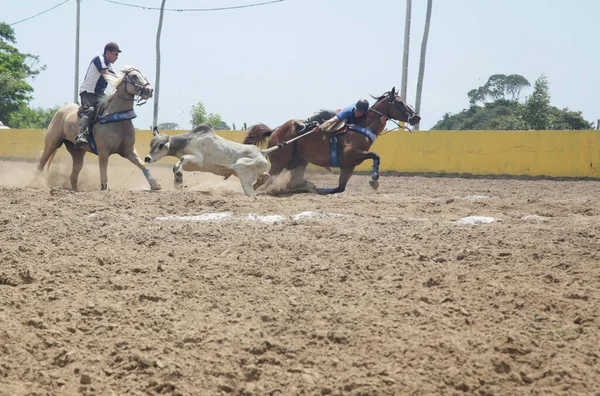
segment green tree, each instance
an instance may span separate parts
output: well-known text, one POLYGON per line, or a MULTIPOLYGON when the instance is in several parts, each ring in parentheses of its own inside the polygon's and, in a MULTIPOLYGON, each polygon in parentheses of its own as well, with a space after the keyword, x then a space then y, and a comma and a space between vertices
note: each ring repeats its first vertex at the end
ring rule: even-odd
POLYGON ((26 109, 26 106, 32 98, 33 89, 25 80, 30 77, 35 78, 46 66, 41 66, 36 69, 39 62, 39 57, 34 55, 19 52, 17 48, 12 45, 16 43, 14 31, 7 23, 0 23, 0 119, 5 120, 8 126, 13 127, 9 120, 13 118, 11 115, 16 112, 26 109))
POLYGON ((161 123, 157 125, 157 128, 160 130, 177 130, 179 129, 179 125, 177 123, 171 122, 164 122, 166 123, 161 123))
POLYGON ((481 102, 483 104, 500 99, 518 101, 523 88, 531 86, 530 85, 529 81, 520 75, 514 74, 510 75, 500 74, 493 74, 483 86, 472 90, 468 94, 471 106, 481 102))
POLYGON ((191 116, 190 122, 192 125, 194 127, 202 123, 208 122, 207 121, 207 114, 205 106, 202 101, 199 101, 196 105, 192 106, 192 108, 190 112, 190 118, 191 116))
POLYGON ((193 106, 190 112, 191 119, 191 123, 194 127, 202 123, 208 123, 216 130, 226 130, 230 129, 228 125, 224 122, 219 114, 213 113, 208 114, 206 110, 205 106, 201 100, 195 105, 193 106))
POLYGON ((31 108, 23 105, 18 111, 10 114, 8 120, 12 128, 23 129, 46 129, 50 123, 55 114, 61 106, 57 105, 56 107, 44 109, 42 108, 31 108))
POLYGON ((580 112, 563 109, 562 110, 550 105, 550 96, 546 76, 541 76, 535 83, 534 91, 524 104, 519 103, 517 99, 521 89, 527 86, 525 79, 518 75, 510 75, 505 78, 501 75, 493 75, 485 85, 469 92, 468 96, 472 104, 469 108, 464 110, 457 114, 446 113, 431 129, 436 130, 518 130, 537 129, 576 130, 589 129, 593 128, 593 124, 585 120, 580 112), (482 107, 472 103, 482 101, 482 107), (498 98, 493 101, 487 101, 494 98, 498 98))
POLYGON ((550 110, 550 129, 557 130, 581 130, 594 129, 594 124, 585 120, 582 115, 582 111, 571 111, 567 108, 561 110, 551 105, 550 110))
POLYGON ((222 120, 220 115, 218 114, 211 113, 208 115, 207 122, 216 130, 230 130, 231 128, 222 120))
POLYGON ((542 75, 535 81, 533 93, 528 97, 526 102, 523 107, 522 116, 523 120, 528 128, 534 130, 544 130, 549 129, 551 124, 550 115, 550 99, 549 88, 546 76, 542 75))

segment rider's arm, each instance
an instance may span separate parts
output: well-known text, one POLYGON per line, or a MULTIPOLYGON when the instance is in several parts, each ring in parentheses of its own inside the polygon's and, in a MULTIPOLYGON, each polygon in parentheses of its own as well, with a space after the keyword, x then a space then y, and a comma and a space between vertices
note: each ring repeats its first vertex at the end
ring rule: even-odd
POLYGON ((339 119, 337 115, 322 123, 320 126, 320 129, 324 132, 329 132, 332 127, 340 121, 340 117, 339 119))
POLYGON ((329 132, 332 127, 337 124, 339 123, 337 122, 348 120, 353 111, 353 107, 352 106, 348 106, 340 111, 333 117, 330 119, 326 121, 320 126, 321 130, 325 132, 329 132))

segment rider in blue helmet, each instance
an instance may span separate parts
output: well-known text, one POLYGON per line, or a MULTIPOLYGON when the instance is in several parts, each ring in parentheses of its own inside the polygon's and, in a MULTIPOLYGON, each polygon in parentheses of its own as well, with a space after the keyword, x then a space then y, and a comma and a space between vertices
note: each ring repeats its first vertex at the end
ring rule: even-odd
POLYGON ((346 123, 354 123, 364 116, 365 116, 369 109, 369 105, 368 101, 364 99, 360 99, 355 105, 351 105, 345 108, 340 111, 333 117, 321 124, 320 128, 323 132, 328 133, 332 133, 340 128, 334 128, 337 124, 343 121, 346 123))

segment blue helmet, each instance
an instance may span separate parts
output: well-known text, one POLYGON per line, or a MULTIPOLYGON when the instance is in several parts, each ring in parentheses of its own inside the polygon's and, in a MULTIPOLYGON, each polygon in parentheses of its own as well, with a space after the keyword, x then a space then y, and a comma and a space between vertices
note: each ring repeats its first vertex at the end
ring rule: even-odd
POLYGON ((355 107, 358 111, 362 113, 366 113, 367 112, 369 108, 369 104, 367 100, 363 99, 361 99, 356 103, 355 107))

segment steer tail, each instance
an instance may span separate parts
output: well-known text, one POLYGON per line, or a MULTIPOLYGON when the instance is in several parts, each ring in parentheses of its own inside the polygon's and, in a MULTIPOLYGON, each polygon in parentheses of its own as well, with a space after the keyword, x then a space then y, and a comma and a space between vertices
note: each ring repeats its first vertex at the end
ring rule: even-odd
POLYGON ((258 146, 265 144, 267 139, 274 132, 269 127, 262 123, 252 126, 249 130, 242 144, 250 144, 258 146))

